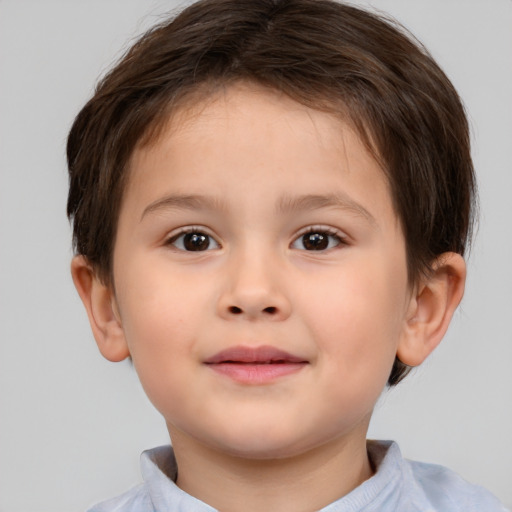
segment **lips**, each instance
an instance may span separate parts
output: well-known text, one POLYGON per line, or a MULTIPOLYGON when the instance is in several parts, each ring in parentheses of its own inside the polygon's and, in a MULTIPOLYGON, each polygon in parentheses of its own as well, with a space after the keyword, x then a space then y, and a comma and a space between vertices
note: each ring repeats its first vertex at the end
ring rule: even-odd
POLYGON ((251 347, 237 346, 221 351, 205 361, 204 364, 214 371, 237 382, 247 384, 264 384, 300 371, 309 363, 305 359, 270 346, 251 347))
POLYGON ((205 364, 234 363, 243 363, 264 364, 281 363, 285 362, 294 363, 308 362, 301 358, 270 346, 251 347, 237 346, 222 351, 205 361, 205 364))

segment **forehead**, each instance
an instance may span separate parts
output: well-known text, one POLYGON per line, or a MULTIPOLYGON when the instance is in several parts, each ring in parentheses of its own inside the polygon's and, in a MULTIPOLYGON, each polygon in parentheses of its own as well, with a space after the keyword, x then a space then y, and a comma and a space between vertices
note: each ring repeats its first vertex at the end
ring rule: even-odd
POLYGON ((224 189, 238 189, 239 196, 252 197, 256 194, 264 195, 266 199, 274 195, 281 203, 295 194, 331 194, 333 185, 359 181, 358 191, 351 190, 357 196, 374 190, 364 201, 389 203, 389 192, 385 174, 351 125, 335 115, 309 108, 278 92, 252 84, 239 83, 192 102, 187 102, 173 112, 155 139, 151 143, 136 149, 131 159, 129 183, 125 195, 141 199, 145 207, 164 193, 180 192, 194 194, 214 193, 222 199, 224 189), (264 187, 258 186, 262 180, 264 187))

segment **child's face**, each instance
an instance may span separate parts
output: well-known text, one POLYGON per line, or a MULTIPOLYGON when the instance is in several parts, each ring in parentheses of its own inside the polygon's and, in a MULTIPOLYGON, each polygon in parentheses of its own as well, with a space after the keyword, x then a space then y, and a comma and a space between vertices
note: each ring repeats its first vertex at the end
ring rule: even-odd
POLYGON ((166 419, 170 432, 225 452, 250 457, 281 457, 300 453, 318 445, 364 437, 372 410, 387 380, 405 327, 411 297, 407 279, 405 242, 383 172, 348 125, 327 114, 312 110, 277 94, 254 87, 236 86, 176 117, 156 144, 136 151, 121 211, 114 254, 116 304, 126 343, 146 393, 166 419))

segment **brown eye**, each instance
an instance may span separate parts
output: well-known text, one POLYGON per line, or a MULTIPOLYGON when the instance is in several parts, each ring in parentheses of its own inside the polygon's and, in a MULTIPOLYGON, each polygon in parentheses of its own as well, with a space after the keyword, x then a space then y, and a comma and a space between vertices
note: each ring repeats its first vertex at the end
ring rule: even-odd
POLYGON ((207 250, 210 244, 209 238, 207 235, 200 233, 189 233, 184 236, 183 243, 185 249, 189 251, 200 251, 207 250))
POLYGON ((210 235, 197 231, 181 233, 170 239, 169 243, 178 249, 184 251, 192 252, 205 251, 219 248, 218 244, 210 235))
POLYGON ((322 251, 334 248, 344 243, 342 236, 335 232, 326 231, 318 229, 319 230, 312 230, 302 235, 293 242, 291 247, 295 249, 310 251, 322 251))
POLYGON ((329 238, 326 234, 320 233, 308 233, 302 236, 302 242, 303 245, 306 250, 323 250, 327 248, 329 244, 329 238))

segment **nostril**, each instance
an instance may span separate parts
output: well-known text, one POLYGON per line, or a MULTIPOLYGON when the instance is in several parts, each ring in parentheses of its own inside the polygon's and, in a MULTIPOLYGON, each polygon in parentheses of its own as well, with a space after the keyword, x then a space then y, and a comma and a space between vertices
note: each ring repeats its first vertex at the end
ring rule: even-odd
MULTIPOLYGON (((231 306, 229 307, 228 308, 228 312, 233 315, 239 315, 245 312, 244 311, 243 309, 237 306, 231 306)), ((263 309, 262 312, 263 313, 270 315, 275 315, 278 311, 276 307, 272 306, 263 309)))

